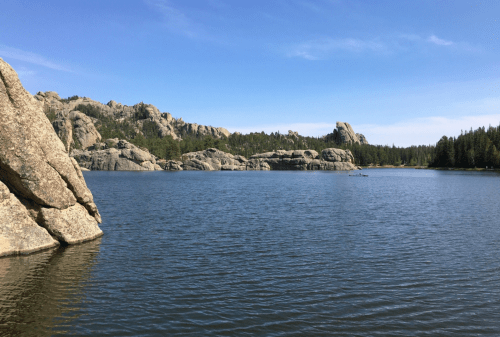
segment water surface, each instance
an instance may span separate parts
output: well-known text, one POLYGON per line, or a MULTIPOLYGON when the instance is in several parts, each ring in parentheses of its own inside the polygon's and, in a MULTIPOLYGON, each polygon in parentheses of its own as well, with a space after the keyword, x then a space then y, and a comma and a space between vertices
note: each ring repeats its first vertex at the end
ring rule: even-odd
POLYGON ((297 336, 314 335, 394 336, 409 335, 421 336, 496 335, 500 334, 500 174, 488 172, 440 171, 395 169, 370 169, 361 171, 369 177, 351 177, 344 172, 85 172, 85 178, 102 215, 104 236, 90 243, 49 250, 33 255, 0 259, 0 332, 14 336, 84 335, 120 336, 187 335, 297 336))

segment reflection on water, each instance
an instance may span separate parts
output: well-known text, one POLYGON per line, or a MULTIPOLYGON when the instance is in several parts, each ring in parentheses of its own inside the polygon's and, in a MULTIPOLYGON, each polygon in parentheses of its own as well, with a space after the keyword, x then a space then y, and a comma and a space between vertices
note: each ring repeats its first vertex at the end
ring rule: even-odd
POLYGON ((79 307, 84 298, 84 288, 89 281, 91 270, 95 263, 100 248, 101 238, 79 245, 54 248, 31 255, 0 258, 0 336, 2 331, 10 336, 49 336, 59 333, 67 332, 66 327, 70 327, 73 320, 79 316, 79 307))

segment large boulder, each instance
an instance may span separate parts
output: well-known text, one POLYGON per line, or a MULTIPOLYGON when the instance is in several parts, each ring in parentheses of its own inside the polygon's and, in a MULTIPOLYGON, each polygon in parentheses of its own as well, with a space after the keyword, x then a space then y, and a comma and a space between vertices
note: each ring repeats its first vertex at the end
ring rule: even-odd
POLYGON ((341 162, 354 163, 354 157, 350 151, 348 150, 344 150, 333 148, 327 148, 322 151, 322 157, 325 161, 334 162, 341 162))
POLYGON ((28 210, 10 190, 4 183, 0 182, 0 215, 1 219, 0 228, 0 256, 33 252, 41 249, 53 247, 60 243, 53 239, 47 230, 38 225, 31 216, 28 210))
MULTIPOLYGON (((55 210, 63 212, 68 209, 81 206, 89 216, 72 226, 85 227, 75 237, 79 242, 92 239, 103 234, 97 225, 101 219, 91 193, 87 187, 78 164, 68 156, 64 145, 55 132, 51 124, 43 112, 42 105, 30 94, 23 87, 15 71, 5 62, 0 57, 0 180, 8 189, 23 205, 33 221, 43 227, 44 223, 42 214, 46 210, 55 210)), ((13 249, 12 243, 20 240, 11 234, 7 234, 14 223, 4 217, 0 222, 0 229, 4 242, 12 242, 8 245, 1 244, 0 255, 15 252, 19 253, 42 249, 47 247, 47 240, 30 246, 26 248, 13 249)), ((28 224, 24 225, 17 223, 18 229, 17 233, 24 230, 28 224)), ((71 226, 62 229, 63 235, 71 226)))
POLYGON ((73 149, 71 148, 86 149, 101 141, 101 136, 97 130, 91 118, 78 111, 72 111, 70 112, 61 112, 57 114, 57 119, 52 122, 52 125, 58 136, 63 142, 68 153, 73 149))
POLYGON ((211 148, 203 151, 191 152, 182 155, 182 170, 206 170, 210 171, 217 170, 232 170, 230 171, 239 170, 246 170, 246 158, 239 156, 235 156, 229 153, 224 152, 214 148, 211 148))
POLYGON ((72 121, 73 125, 73 133, 78 144, 74 144, 78 147, 85 149, 93 145, 101 140, 101 136, 98 131, 97 131, 91 118, 82 113, 78 111, 71 111, 68 118, 72 121))
POLYGON ((56 133, 63 143, 67 152, 69 153, 71 148, 74 144, 73 135, 73 126, 71 120, 68 118, 59 118, 52 122, 52 125, 56 133))
POLYGON ((86 150, 74 149, 70 154, 78 162, 80 166, 86 169, 91 170, 120 171, 148 171, 163 170, 156 162, 156 157, 144 149, 141 149, 125 140, 112 139, 108 139, 106 143, 100 144, 96 144, 92 147, 86 150))

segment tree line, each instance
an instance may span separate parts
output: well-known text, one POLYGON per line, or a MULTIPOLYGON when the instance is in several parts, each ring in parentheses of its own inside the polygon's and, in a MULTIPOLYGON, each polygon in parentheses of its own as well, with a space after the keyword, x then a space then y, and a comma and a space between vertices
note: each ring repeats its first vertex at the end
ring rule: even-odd
POLYGON ((204 150, 210 148, 215 148, 236 155, 241 155, 247 158, 255 154, 280 150, 300 150, 311 149, 316 151, 320 154, 323 149, 332 148, 348 149, 352 152, 357 165, 396 165, 426 166, 433 160, 434 146, 412 146, 406 148, 391 146, 349 144, 340 145, 321 137, 308 137, 283 135, 278 132, 269 134, 262 132, 243 135, 236 133, 232 134, 228 137, 216 138, 208 135, 198 136, 187 134, 181 134, 182 140, 173 140, 171 136, 160 138, 152 133, 143 133, 144 135, 137 135, 130 141, 136 145, 144 147, 157 156, 166 159, 179 159, 185 153, 204 150))
POLYGON ((473 130, 463 132, 457 137, 449 137, 443 136, 436 145, 434 159, 429 166, 434 167, 465 168, 500 168, 500 154, 498 150, 500 147, 500 125, 496 127, 489 126, 487 130, 483 127, 473 130))

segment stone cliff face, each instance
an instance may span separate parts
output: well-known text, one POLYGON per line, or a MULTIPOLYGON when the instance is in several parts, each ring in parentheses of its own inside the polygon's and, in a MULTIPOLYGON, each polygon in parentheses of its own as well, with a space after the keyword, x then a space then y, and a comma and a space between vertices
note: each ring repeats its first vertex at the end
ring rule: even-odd
POLYGON ((183 155, 181 161, 167 161, 165 169, 170 171, 191 170, 205 170, 209 171, 220 170, 230 170, 234 171, 253 170, 341 170, 346 171, 360 169, 354 165, 354 157, 350 151, 332 148, 324 149, 320 156, 315 150, 301 150, 287 151, 281 150, 253 155, 248 160, 242 156, 234 156, 216 149, 212 148, 203 151, 191 152, 183 155))
POLYGON ((332 140, 339 144, 369 144, 364 135, 360 134, 356 134, 350 124, 342 122, 336 122, 336 129, 334 129, 332 133, 325 136, 327 140, 332 140))
POLYGON ((87 187, 80 169, 76 161, 68 156, 65 146, 58 137, 44 113, 42 104, 24 89, 15 71, 0 58, 0 256, 19 253, 27 253, 52 246, 57 245, 59 241, 70 244, 90 240, 103 234, 98 225, 101 219, 91 193, 87 187))
MULTIPOLYGON (((230 132, 224 128, 200 125, 193 123, 186 123, 180 118, 173 118, 171 114, 166 112, 162 113, 153 105, 140 103, 133 106, 127 106, 113 101, 103 104, 85 97, 81 98, 61 99, 57 93, 49 91, 47 92, 40 92, 34 97, 43 104, 44 108, 49 110, 57 116, 57 120, 59 124, 68 119, 75 121, 75 116, 71 116, 72 112, 77 111, 78 106, 83 105, 89 105, 95 108, 102 116, 112 118, 118 121, 130 121, 138 132, 142 129, 142 125, 146 122, 153 122, 158 131, 158 137, 164 137, 169 135, 176 139, 181 139, 183 134, 188 134, 196 136, 210 135, 217 138, 230 136, 230 132)), ((94 131, 83 126, 88 125, 88 120, 82 120, 80 127, 83 131, 82 134, 91 134, 84 143, 80 143, 82 149, 85 149, 97 141, 97 136, 94 131)), ((78 140, 86 138, 82 136, 78 140)))

